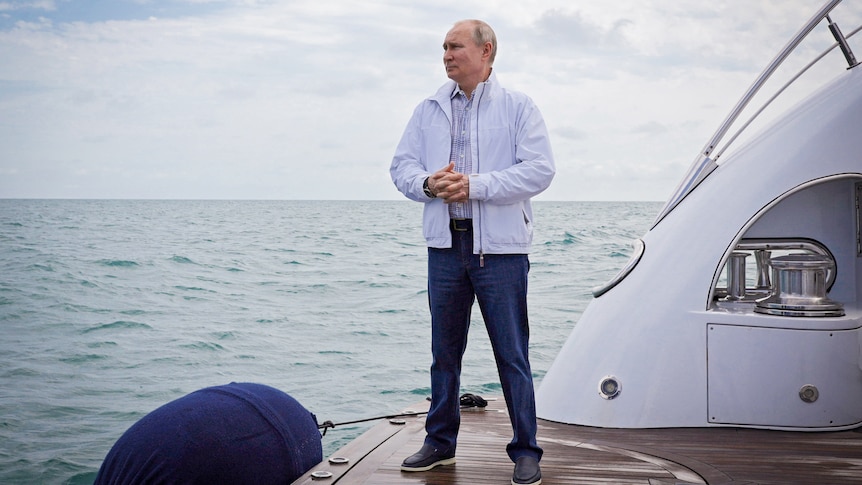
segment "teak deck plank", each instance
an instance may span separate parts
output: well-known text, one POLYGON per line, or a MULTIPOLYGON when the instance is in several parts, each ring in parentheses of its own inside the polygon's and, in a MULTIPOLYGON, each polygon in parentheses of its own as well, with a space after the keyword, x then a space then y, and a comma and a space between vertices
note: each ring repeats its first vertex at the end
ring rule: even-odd
MULTIPOLYGON (((569 425, 540 420, 538 439, 545 452, 541 462, 544 484, 640 484, 644 485, 719 484, 862 484, 862 433, 858 430, 834 432, 795 432, 729 428, 611 429, 569 425)), ((364 484, 509 484, 513 466, 504 449, 511 438, 511 429, 503 400, 491 400, 485 411, 463 411, 455 465, 438 467, 428 472, 406 473, 400 470, 400 462, 421 447, 424 437, 424 416, 408 417, 405 424, 380 423, 334 454, 350 459, 347 465, 334 465, 324 461, 296 481, 293 485, 364 484), (331 471, 333 477, 325 479, 312 479, 311 473, 319 470, 331 471)), ((427 409, 427 403, 411 407, 414 411, 427 409)))

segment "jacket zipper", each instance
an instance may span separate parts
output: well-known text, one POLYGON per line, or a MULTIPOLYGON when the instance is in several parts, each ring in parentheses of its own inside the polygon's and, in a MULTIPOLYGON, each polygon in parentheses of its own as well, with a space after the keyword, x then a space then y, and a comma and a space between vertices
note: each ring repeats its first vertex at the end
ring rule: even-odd
MULTIPOLYGON (((476 114, 476 154, 477 154, 475 166, 476 168, 475 173, 480 173, 480 163, 481 157, 479 139, 479 122, 480 106, 485 90, 487 87, 487 83, 483 83, 481 92, 479 94, 479 99, 477 100, 475 112, 476 114)), ((478 219, 474 225, 474 231, 478 226, 479 252, 480 269, 484 267, 484 249, 483 232, 481 229, 483 201, 477 201, 478 219)))

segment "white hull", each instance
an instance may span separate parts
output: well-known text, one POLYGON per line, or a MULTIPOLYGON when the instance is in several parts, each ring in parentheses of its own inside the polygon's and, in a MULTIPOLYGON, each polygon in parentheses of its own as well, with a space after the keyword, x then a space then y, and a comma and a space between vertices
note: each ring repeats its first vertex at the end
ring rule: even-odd
POLYGON ((622 281, 590 303, 536 392, 539 417, 558 422, 604 427, 635 428, 733 426, 796 430, 838 430, 862 425, 862 258, 859 253, 860 216, 858 210, 862 177, 862 71, 854 67, 799 105, 744 147, 727 158, 642 238, 645 249, 640 261, 622 281), (815 241, 832 254, 837 272, 827 297, 843 306, 845 316, 787 316, 756 313, 754 299, 738 302, 721 302, 726 264, 741 242, 754 240, 815 241), (601 396, 598 384, 609 375, 620 385, 617 396, 601 396))

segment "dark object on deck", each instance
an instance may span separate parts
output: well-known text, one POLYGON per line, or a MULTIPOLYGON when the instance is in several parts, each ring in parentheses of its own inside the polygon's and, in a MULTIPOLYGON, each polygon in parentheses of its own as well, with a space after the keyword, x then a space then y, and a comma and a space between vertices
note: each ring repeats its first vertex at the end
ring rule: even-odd
POLYGON ((201 389, 160 407, 138 421, 122 435, 106 456, 94 484, 180 483, 187 484, 288 484, 322 460, 322 445, 316 417, 290 396, 272 387, 250 383, 232 383, 227 385, 201 389))

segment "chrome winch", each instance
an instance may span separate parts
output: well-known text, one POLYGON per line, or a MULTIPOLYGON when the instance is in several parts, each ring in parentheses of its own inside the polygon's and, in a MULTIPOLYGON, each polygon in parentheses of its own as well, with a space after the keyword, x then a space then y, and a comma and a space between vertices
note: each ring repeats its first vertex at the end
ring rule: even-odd
POLYGON ((763 314, 799 317, 822 317, 841 316, 845 314, 842 304, 827 298, 827 273, 836 271, 834 261, 829 257, 818 254, 790 254, 771 258, 773 291, 770 296, 756 300, 754 311, 763 314))

